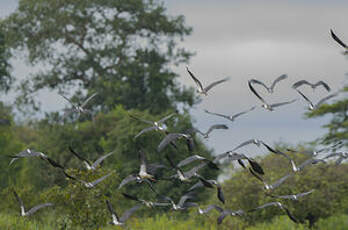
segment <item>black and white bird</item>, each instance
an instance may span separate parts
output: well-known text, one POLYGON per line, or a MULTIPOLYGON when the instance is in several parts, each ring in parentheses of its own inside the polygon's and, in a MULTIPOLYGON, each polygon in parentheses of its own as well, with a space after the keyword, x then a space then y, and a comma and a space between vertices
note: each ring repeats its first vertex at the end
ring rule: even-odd
POLYGON ((278 103, 270 104, 268 103, 260 96, 252 85, 251 81, 249 79, 248 84, 249 88, 253 93, 262 103, 261 107, 265 108, 265 109, 270 111, 274 111, 274 108, 285 105, 290 104, 296 101, 298 99, 295 99, 288 101, 278 103))
POLYGON ((224 78, 224 79, 213 82, 206 87, 204 88, 202 84, 194 75, 189 69, 186 65, 186 69, 189 74, 194 81, 197 87, 197 92, 203 95, 207 96, 208 91, 217 85, 227 81, 230 78, 224 78))
POLYGON ((207 110, 203 110, 207 113, 213 115, 219 116, 227 119, 233 122, 236 118, 249 112, 255 109, 257 107, 255 106, 254 106, 249 109, 238 113, 233 115, 227 115, 211 112, 207 110))
POLYGON ((202 214, 206 214, 212 210, 216 210, 220 213, 224 212, 223 211, 223 210, 220 206, 213 204, 214 205, 210 205, 204 209, 200 209, 202 208, 198 207, 198 213, 202 215, 202 214))
POLYGON ((46 203, 35 206, 28 211, 25 211, 25 208, 22 200, 15 191, 13 191, 14 195, 20 206, 20 214, 22 217, 29 216, 33 214, 39 210, 40 209, 46 207, 53 206, 53 204, 51 203, 46 203))
POLYGON ((254 79, 249 80, 250 83, 253 84, 257 84, 262 86, 269 92, 267 93, 272 93, 274 92, 274 88, 276 84, 283 80, 285 80, 288 76, 285 74, 284 74, 280 76, 275 79, 270 87, 269 87, 264 83, 258 80, 254 79))
POLYGON ((265 208, 273 206, 277 207, 283 210, 287 213, 288 216, 293 222, 298 223, 298 220, 292 215, 287 207, 279 202, 269 202, 271 203, 267 203, 255 208, 248 210, 248 212, 251 212, 265 208))
POLYGON ((152 131, 152 130, 165 132, 166 129, 165 128, 163 125, 165 121, 166 121, 175 115, 175 112, 164 117, 158 121, 151 121, 140 118, 138 118, 130 114, 129 116, 133 118, 134 119, 138 120, 151 125, 152 126, 143 129, 134 137, 135 139, 141 135, 147 132, 152 131))
POLYGON ((198 165, 186 172, 183 172, 181 168, 174 164, 170 157, 167 155, 165 156, 169 163, 171 167, 175 170, 176 170, 176 174, 172 175, 170 178, 174 180, 174 179, 178 179, 182 182, 190 182, 192 177, 198 177, 198 173, 197 175, 198 170, 199 170, 207 165, 207 163, 206 162, 202 162, 202 163, 198 165))
MULTIPOLYGON (((138 150, 138 155, 140 162, 139 172, 137 173, 128 175, 127 177, 122 180, 118 188, 120 189, 122 187, 126 184, 133 181, 140 183, 144 181, 147 183, 150 183, 150 180, 155 181, 155 178, 153 174, 155 173, 157 169, 161 168, 165 168, 166 166, 159 164, 148 164, 147 161, 145 153, 143 150, 138 150)), ((151 183, 150 186, 151 188, 151 183)))
POLYGON ((15 155, 6 155, 11 158, 12 158, 9 164, 10 165, 15 161, 19 159, 30 157, 37 157, 43 160, 48 162, 51 166, 65 170, 64 169, 64 167, 49 157, 45 154, 41 152, 36 151, 29 149, 27 149, 15 155))
POLYGON ((294 173, 289 173, 279 179, 272 184, 270 184, 266 183, 264 179, 256 173, 250 168, 249 169, 250 173, 257 179, 263 183, 264 185, 264 189, 268 191, 276 189, 278 187, 286 181, 286 180, 294 175, 294 173))
POLYGON ((192 131, 195 132, 199 133, 201 135, 205 138, 208 138, 210 133, 214 130, 217 129, 226 129, 224 130, 228 129, 228 126, 223 124, 216 124, 211 126, 210 126, 208 130, 205 132, 200 131, 199 129, 193 128, 192 131))
POLYGON ((160 152, 169 144, 171 143, 175 143, 178 139, 185 139, 187 146, 189 150, 189 151, 193 151, 194 144, 192 136, 190 134, 180 133, 169 133, 164 137, 160 143, 157 148, 157 151, 160 152))
POLYGON ((202 177, 203 176, 198 176, 199 180, 202 182, 203 186, 208 188, 212 188, 216 187, 217 191, 217 197, 224 205, 225 201, 224 194, 223 195, 222 186, 215 180, 208 180, 202 177))
POLYGON ((77 103, 71 102, 73 101, 62 94, 58 94, 61 96, 66 100, 72 105, 72 108, 67 110, 65 114, 64 113, 64 118, 68 116, 70 113, 75 112, 80 116, 82 114, 87 114, 90 112, 85 108, 89 101, 95 97, 98 93, 94 93, 86 99, 86 100, 81 103, 77 103))
POLYGON ((308 109, 312 111, 313 110, 317 109, 320 106, 325 102, 330 99, 337 96, 338 94, 337 92, 324 97, 325 98, 320 99, 316 104, 313 104, 313 102, 299 90, 296 89, 296 90, 308 103, 308 109))
POLYGON ((222 211, 220 216, 217 219, 217 223, 220 225, 223 221, 226 216, 241 216, 245 215, 245 213, 242 209, 234 211, 232 210, 227 209, 222 211))
POLYGON ((151 208, 156 207, 164 207, 169 206, 172 204, 170 203, 156 202, 144 200, 143 199, 139 199, 139 198, 133 195, 125 194, 127 193, 122 193, 123 196, 128 199, 136 201, 141 203, 147 207, 151 208))
POLYGON ((293 90, 294 89, 298 89, 297 88, 303 85, 308 85, 314 90, 317 88, 315 87, 321 86, 327 90, 328 93, 331 89, 327 83, 323 81, 319 81, 315 83, 311 83, 306 80, 301 80, 296 82, 292 85, 293 90))
POLYGON ((345 49, 343 52, 344 55, 348 55, 348 46, 343 42, 341 41, 343 40, 339 39, 333 31, 334 30, 330 29, 331 37, 340 45, 345 49))
POLYGON ((141 205, 137 204, 139 205, 134 206, 130 209, 129 209, 123 213, 123 215, 119 218, 117 214, 113 208, 113 207, 110 201, 106 200, 107 207, 110 213, 111 213, 112 221, 108 224, 120 226, 125 225, 125 221, 126 223, 127 219, 129 219, 131 215, 141 207, 141 205))
POLYGON ((264 170, 262 168, 259 163, 258 163, 252 158, 248 157, 244 154, 240 154, 232 151, 227 151, 227 152, 217 155, 213 161, 214 163, 218 162, 223 159, 226 158, 227 158, 229 162, 236 161, 244 168, 246 168, 245 163, 244 165, 243 160, 247 160, 254 171, 258 173, 263 175, 264 174, 264 170))
POLYGON ((115 151, 113 151, 109 153, 105 154, 105 155, 100 157, 95 161, 93 163, 88 160, 87 159, 83 157, 79 154, 70 146, 69 147, 70 152, 80 160, 82 161, 85 166, 87 170, 91 170, 92 171, 96 170, 101 163, 108 157, 112 155, 115 151))
POLYGON ((348 152, 336 152, 332 153, 328 155, 321 160, 323 160, 335 157, 337 157, 337 159, 335 163, 337 165, 341 164, 342 161, 348 159, 348 152))
POLYGON ((91 182, 88 182, 72 176, 67 173, 64 170, 63 172, 67 178, 68 177, 70 179, 78 181, 84 185, 85 187, 90 189, 95 187, 98 184, 110 176, 114 172, 111 172, 91 182))
POLYGON ((197 207, 198 205, 197 203, 193 202, 191 202, 187 201, 196 197, 194 193, 191 192, 186 194, 182 195, 178 203, 176 205, 175 203, 170 197, 166 196, 161 196, 163 199, 169 201, 171 205, 173 210, 177 211, 181 210, 185 210, 191 207, 197 207))
POLYGON ((310 190, 311 191, 296 194, 286 195, 277 195, 268 194, 266 195, 270 196, 274 198, 285 199, 295 200, 297 201, 301 198, 310 194, 314 192, 314 189, 310 190))

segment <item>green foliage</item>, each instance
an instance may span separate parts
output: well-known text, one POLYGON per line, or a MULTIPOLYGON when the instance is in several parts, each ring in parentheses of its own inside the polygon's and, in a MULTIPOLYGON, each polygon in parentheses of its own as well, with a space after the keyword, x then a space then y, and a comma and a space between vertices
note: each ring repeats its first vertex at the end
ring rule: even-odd
MULTIPOLYGON (((348 180, 348 164, 335 165, 329 164, 324 164, 310 165, 306 168, 287 180, 279 187, 272 192, 273 195, 284 195, 295 194, 309 191, 314 188, 313 193, 305 197, 299 201, 283 200, 279 200, 288 207, 295 217, 302 222, 307 222, 310 218, 313 223, 320 218, 326 218, 334 214, 347 211, 347 193, 348 185, 344 182, 348 180)), ((233 210, 240 209, 249 210, 265 203, 274 201, 276 199, 266 195, 262 184, 250 174, 247 170, 243 170, 234 174, 230 180, 226 181, 223 187, 227 201, 227 207, 233 210)), ((265 170, 265 174, 264 178, 267 183, 271 184, 291 171, 289 161, 275 154, 266 156, 260 163, 265 170)), ((270 207, 248 214, 248 224, 253 224, 266 221, 270 221, 273 217, 285 214, 277 208, 270 207)), ((297 164, 306 160, 306 156, 290 153, 297 164)))
POLYGON ((2 28, 6 37, 6 45, 19 53, 27 54, 26 59, 33 65, 45 65, 44 70, 38 72, 22 83, 20 87, 21 95, 18 99, 18 103, 34 105, 34 109, 38 109, 34 95, 40 89, 57 89, 62 92, 67 92, 73 88, 80 88, 74 95, 74 100, 81 98, 86 91, 90 94, 98 91, 98 96, 95 100, 101 110, 110 111, 118 104, 124 105, 126 109, 135 108, 142 110, 148 109, 152 113, 160 113, 176 107, 177 103, 181 102, 187 105, 192 105, 195 101, 192 89, 181 88, 176 80, 178 76, 169 68, 172 64, 186 63, 192 54, 177 45, 178 41, 191 33, 191 28, 185 25, 183 16, 168 16, 162 3, 150 0, 105 0, 101 1, 87 0, 66 0, 62 1, 50 0, 20 0, 18 9, 2 22, 2 28))
POLYGON ((10 75, 11 66, 9 62, 9 60, 10 56, 7 48, 6 47, 4 36, 4 34, 0 32, 0 91, 7 92, 10 88, 14 80, 11 74, 10 75))
POLYGON ((306 113, 307 118, 313 118, 325 116, 330 114, 332 117, 331 121, 327 124, 323 126, 323 127, 328 129, 328 133, 322 138, 322 143, 327 145, 335 143, 341 141, 346 145, 348 145, 348 100, 346 96, 348 91, 348 86, 340 91, 340 96, 344 96, 341 99, 329 105, 325 104, 321 106, 317 109, 311 112, 306 113))

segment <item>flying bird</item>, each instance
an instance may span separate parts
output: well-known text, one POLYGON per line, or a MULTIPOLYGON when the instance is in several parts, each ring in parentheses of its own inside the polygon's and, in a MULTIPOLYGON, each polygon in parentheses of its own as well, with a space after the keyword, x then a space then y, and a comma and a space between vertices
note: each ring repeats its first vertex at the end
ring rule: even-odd
POLYGON ((202 208, 198 207, 198 213, 201 214, 205 214, 209 212, 210 212, 210 211, 215 209, 216 210, 220 213, 224 212, 223 211, 223 209, 217 205, 213 205, 215 204, 211 205, 210 205, 204 209, 200 209, 202 208))
POLYGON ((315 191, 314 190, 313 188, 312 190, 311 190, 307 192, 297 194, 287 195, 277 195, 267 194, 270 196, 274 198, 285 199, 295 200, 297 201, 301 198, 310 194, 315 191))
POLYGON ((264 189, 268 190, 267 191, 276 189, 278 187, 283 183, 289 178, 293 176, 295 174, 291 173, 287 174, 276 181, 272 184, 269 184, 265 182, 263 178, 256 173, 250 168, 249 169, 250 173, 257 179, 263 183, 264 185, 264 189))
POLYGON ((80 155, 76 152, 74 150, 70 145, 69 148, 69 149, 71 153, 84 163, 85 166, 87 170, 91 170, 92 171, 96 170, 101 163, 108 157, 112 155, 115 151, 113 151, 100 157, 95 161, 93 163, 88 160, 80 155))
POLYGON ((203 186, 208 188, 212 188, 216 187, 217 191, 217 197, 224 205, 225 201, 225 200, 221 185, 215 180, 207 180, 201 176, 198 176, 199 180, 202 182, 203 186))
POLYGON ((124 193, 121 194, 125 197, 125 198, 139 202, 148 207, 151 208, 158 206, 161 207, 169 206, 172 204, 170 203, 166 203, 156 202, 148 201, 141 199, 140 199, 135 196, 124 193))
POLYGON ((135 139, 144 133, 154 130, 159 131, 165 132, 165 128, 163 126, 164 122, 166 121, 175 115, 177 113, 173 113, 164 117, 158 121, 151 121, 140 118, 138 118, 130 114, 128 115, 132 118, 143 122, 151 125, 152 126, 143 129, 134 137, 135 139))
POLYGON ((346 44, 339 39, 333 31, 334 30, 330 29, 331 36, 338 44, 342 46, 345 50, 343 53, 344 55, 348 55, 348 48, 346 44))
POLYGON ((108 224, 120 226, 125 225, 126 220, 129 219, 132 214, 141 207, 141 205, 137 205, 126 211, 125 211, 123 215, 119 218, 117 214, 113 208, 113 207, 110 201, 106 200, 107 207, 112 217, 112 221, 108 224))
POLYGON ((88 112, 89 111, 85 108, 89 101, 97 95, 99 93, 94 93, 83 102, 81 103, 77 103, 71 102, 73 101, 62 94, 58 94, 61 96, 66 100, 72 105, 72 108, 67 111, 64 115, 64 118, 68 116, 70 113, 74 112, 78 113, 78 117, 79 116, 82 114, 87 114, 88 112))
POLYGON ((240 148, 250 144, 253 144, 257 146, 258 147, 260 147, 263 141, 258 139, 250 139, 242 143, 233 149, 231 151, 233 152, 240 148))
POLYGON ((53 204, 51 203, 46 203, 35 206, 28 211, 25 211, 25 208, 22 200, 14 190, 13 191, 14 195, 20 206, 20 214, 22 217, 27 216, 29 216, 33 214, 39 210, 40 209, 46 207, 53 206, 53 204))
POLYGON ((265 108, 265 109, 270 111, 274 111, 274 108, 285 105, 290 104, 296 101, 298 99, 290 100, 292 101, 279 102, 281 103, 268 104, 257 92, 252 85, 252 83, 249 79, 248 84, 249 88, 253 93, 262 103, 261 107, 265 108))
POLYGON ((198 133, 202 135, 204 138, 208 138, 210 133, 214 130, 217 129, 228 129, 228 126, 227 126, 223 124, 214 124, 216 125, 212 125, 205 133, 199 130, 200 129, 193 128, 193 131, 198 133))
POLYGON ((189 151, 193 151, 193 147, 194 145, 193 140, 191 136, 192 135, 181 133, 170 133, 165 136, 165 137, 160 143, 157 148, 157 151, 160 152, 169 144, 174 142, 175 144, 176 140, 184 138, 188 147, 189 151))
POLYGON ((104 180, 112 174, 114 172, 111 172, 91 182, 87 182, 78 178, 72 176, 68 174, 64 171, 63 171, 66 177, 68 177, 70 179, 78 181, 83 184, 86 188, 93 188, 98 184, 104 180))
POLYGON ((257 107, 255 106, 254 106, 249 109, 238 113, 233 115, 227 115, 216 113, 210 112, 207 110, 203 110, 207 113, 213 115, 219 116, 227 119, 233 122, 233 120, 234 122, 236 118, 253 110, 257 107))
POLYGON ((193 202, 189 202, 187 201, 191 199, 196 197, 195 196, 192 192, 182 195, 178 203, 176 205, 175 203, 170 197, 164 196, 160 196, 165 200, 166 200, 170 202, 172 206, 172 209, 176 211, 181 210, 186 210, 188 208, 193 207, 197 207, 198 205, 198 204, 193 202))
POLYGON ((313 102, 299 90, 296 89, 296 90, 308 103, 308 109, 311 110, 311 111, 316 109, 326 101, 338 95, 338 93, 337 92, 329 95, 321 99, 315 104, 311 103, 313 102))
POLYGON ((319 81, 315 83, 314 84, 309 82, 306 80, 301 80, 299 81, 298 81, 292 85, 293 90, 294 89, 298 89, 297 88, 303 85, 307 85, 312 86, 310 87, 314 90, 316 87, 320 86, 324 87, 327 91, 328 93, 331 89, 328 84, 323 81, 319 81))
POLYGON ((160 168, 165 168, 166 166, 159 164, 148 164, 147 161, 145 153, 143 150, 138 150, 138 155, 140 162, 139 172, 135 174, 128 175, 125 179, 122 180, 118 188, 120 189, 122 187, 126 184, 132 181, 136 181, 136 182, 140 183, 144 181, 149 184, 151 189, 151 183, 149 180, 155 181, 154 175, 151 174, 153 174, 160 168))
POLYGON ((241 216, 245 215, 245 212, 242 210, 233 211, 231 210, 227 209, 222 211, 220 216, 217 219, 217 223, 220 225, 223 221, 225 217, 229 215, 232 216, 241 216))
POLYGON ((285 74, 284 74, 280 76, 275 79, 270 87, 269 87, 265 84, 262 82, 258 80, 254 79, 249 80, 250 83, 253 84, 258 84, 264 87, 268 92, 268 93, 272 93, 274 92, 274 88, 277 83, 287 78, 288 76, 285 74))
POLYGON ((269 202, 271 203, 267 203, 255 208, 248 210, 248 212, 251 212, 265 208, 273 206, 275 206, 283 210, 287 213, 288 216, 293 222, 298 223, 298 221, 290 212, 287 207, 279 202, 269 202))
POLYGON ((181 161, 175 166, 178 167, 182 167, 186 165, 192 163, 190 162, 199 161, 208 162, 208 166, 213 169, 217 169, 218 170, 219 168, 214 162, 204 157, 197 155, 193 155, 189 157, 188 157, 181 161))
POLYGON ((208 91, 217 85, 222 83, 230 79, 228 78, 224 78, 224 79, 213 82, 206 87, 204 88, 202 84, 194 75, 189 69, 186 65, 186 69, 189 74, 194 81, 197 87, 197 92, 203 95, 207 96, 208 91))

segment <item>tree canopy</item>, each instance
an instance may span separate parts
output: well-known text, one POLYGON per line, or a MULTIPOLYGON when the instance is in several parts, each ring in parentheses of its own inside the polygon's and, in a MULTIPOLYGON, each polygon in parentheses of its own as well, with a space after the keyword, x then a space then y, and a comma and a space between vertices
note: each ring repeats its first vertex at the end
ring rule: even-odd
POLYGON ((39 109, 35 95, 37 91, 44 89, 55 89, 64 94, 75 89, 75 99, 98 92, 97 102, 101 111, 110 111, 118 104, 122 104, 126 109, 135 108, 142 110, 147 109, 152 113, 160 113, 169 109, 175 109, 177 104, 181 102, 187 105, 192 105, 195 101, 193 90, 181 87, 175 79, 179 76, 170 69, 174 65, 187 62, 192 53, 178 46, 177 42, 191 33, 192 29, 184 24, 184 16, 170 16, 166 14, 166 9, 163 4, 152 0, 122 0, 118 1, 110 0, 95 1, 91 0, 65 0, 61 1, 51 0, 40 1, 32 0, 19 0, 19 6, 14 13, 2 21, 1 26, 8 49, 22 55, 28 63, 41 69, 20 84, 21 94, 18 98, 18 104, 30 104, 39 109))

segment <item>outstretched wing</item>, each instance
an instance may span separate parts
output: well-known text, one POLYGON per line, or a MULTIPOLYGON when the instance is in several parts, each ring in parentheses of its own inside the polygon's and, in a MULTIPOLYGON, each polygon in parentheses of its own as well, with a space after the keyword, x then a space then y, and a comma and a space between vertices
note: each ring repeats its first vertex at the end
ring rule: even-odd
POLYGON ((313 85, 315 86, 313 87, 317 87, 317 86, 321 85, 329 92, 331 90, 328 84, 323 81, 319 81, 313 85))
POLYGON ((112 216, 113 222, 118 222, 119 218, 117 214, 113 208, 113 207, 110 201, 108 200, 106 200, 106 202, 108 209, 112 216))
POLYGON ((316 105, 316 107, 318 107, 326 101, 336 96, 337 96, 338 93, 334 93, 334 94, 329 95, 321 99, 316 105))
POLYGON ((157 151, 160 152, 170 143, 173 141, 174 141, 183 136, 182 134, 176 133, 169 133, 169 134, 165 136, 165 137, 160 143, 158 146, 157 151))
POLYGON ((111 171, 110 173, 90 183, 94 186, 96 185, 108 177, 113 173, 111 171))
POLYGON ((227 119, 231 119, 230 118, 229 116, 217 113, 209 112, 208 110, 204 110, 206 113, 218 116, 223 117, 227 119))
POLYGON ((298 99, 292 99, 294 100, 284 102, 271 104, 270 106, 275 108, 276 107, 282 106, 285 105, 290 104, 296 101, 298 99))
POLYGON ((252 85, 253 82, 258 80, 253 79, 251 80, 249 80, 248 83, 249 88, 254 94, 256 96, 264 103, 266 104, 265 100, 258 94, 252 85))
POLYGON ((24 205, 22 200, 18 195, 14 189, 13 192, 16 199, 20 205, 21 211, 23 209, 24 211, 24 205))
POLYGON ((151 121, 136 117, 130 114, 129 115, 130 117, 136 120, 141 121, 145 123, 153 125, 153 122, 151 121))
POLYGON ((118 188, 119 189, 125 185, 126 184, 132 181, 136 180, 137 176, 136 178, 136 175, 130 174, 132 175, 128 175, 125 179, 122 180, 118 188))
POLYGON ((166 116, 157 122, 160 124, 163 123, 170 118, 176 114, 177 113, 174 113, 170 114, 166 116))
POLYGON ((93 94, 84 101, 81 106, 82 108, 86 106, 88 102, 98 94, 99 93, 95 93, 93 94))
POLYGON ((311 100, 303 94, 300 90, 296 90, 304 99, 314 107, 314 106, 311 100))
POLYGON ((273 90, 276 84, 281 81, 287 78, 288 76, 285 74, 284 74, 280 76, 274 80, 270 88, 272 90, 273 90))
POLYGON ((236 147, 232 150, 230 151, 232 152, 242 147, 250 144, 254 144, 260 142, 256 139, 250 139, 242 143, 236 147))
POLYGON ((177 167, 181 167, 186 165, 194 161, 199 160, 207 160, 206 158, 198 155, 194 155, 189 157, 188 157, 185 159, 181 161, 177 164, 177 167))
POLYGON ((330 29, 331 35, 333 39, 343 47, 347 49, 348 48, 346 44, 341 41, 335 34, 332 29, 330 29))
POLYGON ((212 125, 205 134, 208 135, 210 134, 208 133, 210 133, 215 129, 228 129, 228 126, 227 126, 223 124, 214 124, 216 125, 212 125))
POLYGON ((269 88, 262 82, 258 80, 254 79, 251 79, 250 82, 252 84, 258 84, 262 86, 268 91, 269 88))
POLYGON ((93 163, 92 167, 96 167, 105 159, 114 153, 116 151, 113 151, 99 158, 93 163))
POLYGON ((120 222, 124 223, 133 213, 141 207, 140 203, 139 205, 137 205, 126 211, 124 213, 120 219, 120 222))
POLYGON ((189 70, 187 66, 186 65, 186 69, 189 74, 196 84, 198 88, 199 87, 202 92, 204 90, 203 87, 202 83, 195 77, 193 73, 189 70))
POLYGON ((91 166, 90 162, 85 158, 80 155, 76 152, 74 150, 70 145, 69 148, 70 152, 80 160, 87 163, 87 164, 91 166))
POLYGON ((255 106, 254 106, 249 109, 241 112, 233 115, 231 118, 233 120, 240 116, 249 112, 255 109, 257 107, 255 106))
POLYGON ((145 128, 138 133, 134 138, 135 139, 144 133, 147 132, 157 129, 156 128, 155 126, 153 126, 145 128))
POLYGON ((270 186, 271 189, 274 189, 278 187, 288 179, 289 177, 293 176, 293 173, 290 173, 286 175, 281 178, 271 185, 270 186))
POLYGON ((309 85, 312 87, 313 85, 307 81, 305 80, 302 80, 295 82, 292 86, 293 89, 297 89, 299 87, 304 84, 309 85))
POLYGON ((224 79, 216 81, 210 84, 206 87, 205 86, 204 91, 208 92, 209 90, 215 86, 224 82, 230 79, 228 78, 224 78, 224 79))
POLYGON ((41 204, 34 207, 29 210, 26 214, 28 216, 32 215, 33 214, 40 209, 46 207, 53 206, 53 204, 51 203, 43 203, 45 204, 41 204))

